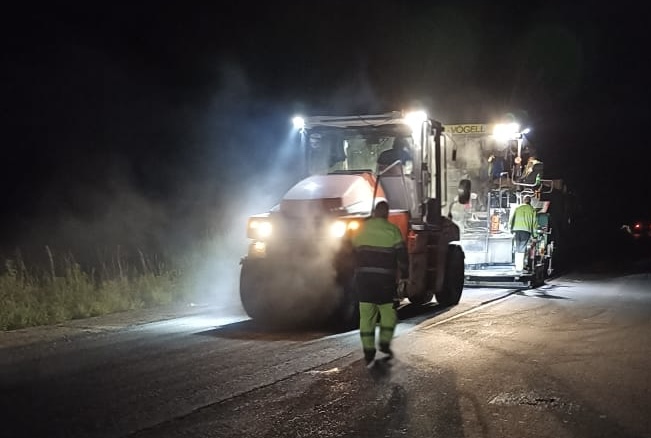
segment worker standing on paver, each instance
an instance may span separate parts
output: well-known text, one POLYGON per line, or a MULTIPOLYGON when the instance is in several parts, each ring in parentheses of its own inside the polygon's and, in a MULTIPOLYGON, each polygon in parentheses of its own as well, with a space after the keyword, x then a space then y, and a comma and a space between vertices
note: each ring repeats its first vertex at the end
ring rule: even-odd
POLYGON ((510 222, 510 228, 514 235, 515 245, 515 268, 517 272, 522 272, 524 268, 525 256, 529 240, 534 233, 537 224, 536 217, 536 211, 531 205, 531 196, 527 195, 523 197, 524 203, 516 208, 510 222))

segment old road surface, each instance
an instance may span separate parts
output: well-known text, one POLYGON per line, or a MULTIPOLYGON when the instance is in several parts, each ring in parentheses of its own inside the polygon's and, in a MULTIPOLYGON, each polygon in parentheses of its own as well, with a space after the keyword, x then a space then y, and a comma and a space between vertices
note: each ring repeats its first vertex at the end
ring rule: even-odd
POLYGON ((368 370, 362 361, 358 332, 270 332, 253 324, 236 309, 195 308, 178 313, 114 315, 61 325, 0 334, 0 413, 3 437, 382 437, 651 437, 651 276, 644 272, 624 275, 574 274, 556 278, 537 290, 465 289, 461 304, 445 310, 434 304, 424 308, 403 307, 394 345, 396 359, 368 370))

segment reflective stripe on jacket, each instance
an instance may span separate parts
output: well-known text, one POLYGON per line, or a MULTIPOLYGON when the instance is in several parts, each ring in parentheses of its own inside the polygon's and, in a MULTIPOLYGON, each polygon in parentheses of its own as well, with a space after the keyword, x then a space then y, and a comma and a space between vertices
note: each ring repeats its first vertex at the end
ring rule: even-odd
POLYGON ((537 225, 536 216, 536 212, 534 208, 529 204, 523 204, 517 207, 511 220, 511 231, 525 231, 533 234, 535 230, 537 225))
POLYGON ((399 268, 402 278, 408 277, 408 258, 405 244, 399 228, 387 220, 380 218, 372 218, 365 221, 358 233, 353 237, 352 241, 356 255, 356 276, 360 301, 383 303, 391 301, 395 292, 396 275, 399 268))
POLYGON ((387 220, 380 218, 371 218, 364 222, 358 233, 353 237, 352 241, 357 253, 357 267, 361 270, 368 268, 384 269, 395 274, 397 268, 400 267, 405 277, 407 275, 406 266, 408 262, 405 245, 399 228, 387 220))

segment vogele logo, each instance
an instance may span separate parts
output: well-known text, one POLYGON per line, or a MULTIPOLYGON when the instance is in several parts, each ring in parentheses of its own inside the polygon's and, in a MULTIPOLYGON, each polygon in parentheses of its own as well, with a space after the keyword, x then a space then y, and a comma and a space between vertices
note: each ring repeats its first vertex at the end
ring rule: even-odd
POLYGON ((454 125, 444 125, 445 132, 456 134, 485 134, 489 133, 488 125, 484 124, 458 124, 454 125))

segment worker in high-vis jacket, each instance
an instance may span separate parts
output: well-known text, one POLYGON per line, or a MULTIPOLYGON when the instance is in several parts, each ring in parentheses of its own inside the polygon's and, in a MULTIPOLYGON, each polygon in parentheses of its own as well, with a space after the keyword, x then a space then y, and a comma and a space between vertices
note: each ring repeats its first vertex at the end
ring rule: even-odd
POLYGON ((529 240, 534 233, 537 226, 536 211, 531 205, 531 196, 524 196, 524 203, 516 208, 510 222, 510 228, 514 235, 515 245, 515 268, 517 272, 522 272, 524 268, 525 255, 529 240))
POLYGON ((360 320, 359 329, 364 355, 367 365, 372 366, 376 353, 376 327, 379 315, 379 350, 386 355, 384 359, 393 358, 393 353, 390 347, 398 318, 394 303, 397 293, 398 279, 405 280, 408 276, 408 257, 405 243, 398 227, 388 221, 389 205, 382 200, 376 206, 372 217, 365 221, 352 241, 356 257, 355 284, 358 292, 360 320))

